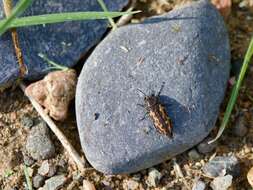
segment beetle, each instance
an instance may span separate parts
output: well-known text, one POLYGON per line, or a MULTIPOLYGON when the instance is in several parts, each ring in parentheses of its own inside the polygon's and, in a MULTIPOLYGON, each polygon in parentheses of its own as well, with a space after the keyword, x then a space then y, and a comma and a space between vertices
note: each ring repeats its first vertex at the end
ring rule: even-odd
MULTIPOLYGON (((172 137, 172 122, 170 117, 169 117, 164 104, 161 101, 160 95, 165 83, 164 82, 160 90, 156 96, 154 92, 150 95, 146 95, 145 93, 138 89, 141 93, 145 95, 144 100, 145 104, 143 105, 137 104, 143 107, 147 110, 147 113, 145 115, 148 114, 154 125, 154 126, 158 131, 160 133, 169 137, 172 137)), ((144 117, 142 120, 146 117, 144 116, 144 117)))

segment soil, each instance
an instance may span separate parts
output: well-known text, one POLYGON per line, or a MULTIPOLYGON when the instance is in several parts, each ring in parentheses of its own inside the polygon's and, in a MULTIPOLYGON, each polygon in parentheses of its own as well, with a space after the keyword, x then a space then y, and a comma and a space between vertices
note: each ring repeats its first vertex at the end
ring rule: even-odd
MULTIPOLYGON (((74 163, 69 157, 55 136, 52 134, 57 150, 56 157, 50 160, 55 163, 66 162, 65 171, 64 172, 68 178, 67 182, 62 189, 73 189, 82 186, 82 178, 94 183, 97 189, 128 189, 126 184, 129 180, 133 180, 137 182, 138 189, 172 189, 176 190, 185 189, 190 189, 197 177, 209 184, 212 179, 204 176, 201 170, 202 166, 214 155, 228 155, 233 154, 238 157, 241 167, 241 173, 240 177, 233 179, 233 186, 229 189, 251 189, 246 177, 248 171, 253 165, 253 67, 251 64, 240 92, 240 94, 228 126, 219 141, 215 151, 209 154, 201 155, 199 159, 193 161, 189 159, 187 152, 178 156, 173 160, 169 160, 155 167, 163 176, 160 182, 156 188, 147 187, 146 181, 148 176, 148 170, 144 170, 136 174, 126 175, 106 176, 94 170, 88 170, 81 178, 74 163), (248 129, 248 133, 242 137, 236 137, 232 131, 237 117, 240 113, 244 113, 245 118, 248 129), (173 163, 176 160, 183 173, 183 177, 177 176, 177 171, 173 167, 173 163)), ((24 166, 23 155, 26 138, 29 129, 22 126, 20 121, 25 114, 34 119, 39 117, 39 116, 21 90, 17 88, 7 90, 0 94, 0 189, 9 190, 16 188, 21 190, 25 188, 24 166)), ((231 45, 232 63, 234 67, 241 63, 246 51, 253 32, 253 7, 248 6, 242 7, 240 2, 233 2, 232 10, 230 15, 226 21, 229 32, 231 45)), ((169 0, 138 0, 136 9, 144 11, 130 21, 132 22, 138 22, 150 16, 165 13, 183 2, 178 0, 173 1, 169 0)), ((67 121, 63 122, 57 124, 74 146, 80 153, 84 157, 81 149, 76 126, 74 104, 72 103, 67 121)), ((216 124, 216 128, 210 135, 213 139, 217 131, 224 114, 225 109, 231 90, 231 85, 227 90, 227 94, 222 106, 219 117, 216 124)), ((30 167, 36 172, 42 162, 36 162, 30 167)))

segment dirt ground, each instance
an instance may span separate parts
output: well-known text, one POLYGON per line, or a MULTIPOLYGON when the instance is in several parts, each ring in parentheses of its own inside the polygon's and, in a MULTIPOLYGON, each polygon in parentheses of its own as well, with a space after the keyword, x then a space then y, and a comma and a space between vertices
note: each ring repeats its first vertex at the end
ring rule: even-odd
MULTIPOLYGON (((94 170, 87 171, 82 177, 94 183, 97 189, 110 189, 109 186, 113 189, 127 189, 126 184, 128 180, 133 180, 137 182, 138 189, 179 189, 191 189, 195 179, 199 178, 209 184, 211 179, 204 176, 201 170, 202 166, 208 161, 213 154, 220 155, 226 155, 233 154, 238 157, 242 168, 240 177, 233 179, 233 186, 229 189, 251 189, 247 181, 246 175, 248 171, 253 165, 253 65, 251 65, 243 85, 236 105, 228 127, 223 134, 222 138, 218 141, 218 145, 213 153, 204 155, 200 155, 200 158, 196 160, 190 160, 187 152, 176 157, 176 160, 182 171, 184 177, 179 177, 173 167, 173 161, 169 160, 155 167, 161 172, 163 176, 157 188, 149 188, 146 183, 148 170, 144 170, 136 174, 126 175, 106 176, 94 170), (243 137, 238 137, 233 134, 233 128, 235 124, 236 116, 240 113, 244 113, 246 124, 248 128, 248 133, 243 137), (136 177, 139 176, 137 181, 136 177)), ((25 141, 29 129, 22 127, 20 122, 26 114, 33 118, 38 118, 39 116, 20 89, 10 89, 0 94, 0 189, 6 190, 17 189, 25 189, 25 181, 23 167, 24 167, 23 154, 25 141)), ((241 62, 246 51, 253 32, 253 8, 248 5, 242 7, 241 2, 233 2, 232 11, 226 22, 228 27, 231 45, 232 62, 234 70, 241 62)), ((137 22, 144 19, 149 16, 163 13, 182 3, 182 1, 176 0, 139 0, 136 9, 144 11, 139 15, 134 17, 131 22, 137 22)), ((66 172, 68 180, 63 189, 75 189, 75 181, 77 187, 82 185, 77 181, 78 172, 75 166, 56 138, 52 135, 57 148, 57 152, 56 157, 52 159, 53 162, 66 161, 66 172)), ((74 110, 74 102, 69 111, 68 121, 57 124, 71 142, 76 149, 81 151, 80 143, 78 139, 74 110)), ((228 86, 227 93, 217 123, 217 127, 209 136, 214 137, 216 133, 223 116, 226 104, 231 91, 231 86, 228 86)), ((41 163, 37 162, 31 167, 36 171, 41 163)), ((233 73, 231 73, 231 78, 233 77, 233 73)))

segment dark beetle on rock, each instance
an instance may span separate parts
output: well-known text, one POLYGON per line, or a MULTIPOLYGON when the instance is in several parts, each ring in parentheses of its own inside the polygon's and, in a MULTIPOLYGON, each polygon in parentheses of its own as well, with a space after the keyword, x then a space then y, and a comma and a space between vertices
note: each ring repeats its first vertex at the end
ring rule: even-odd
POLYGON ((160 95, 162 90, 164 86, 164 82, 160 90, 156 96, 154 92, 150 95, 146 95, 145 93, 138 89, 139 91, 145 95, 144 99, 145 105, 143 105, 137 104, 139 105, 146 108, 148 112, 147 113, 153 122, 154 126, 158 131, 160 133, 165 135, 169 137, 172 137, 172 123, 170 118, 167 113, 165 106, 162 103, 160 99, 160 95))

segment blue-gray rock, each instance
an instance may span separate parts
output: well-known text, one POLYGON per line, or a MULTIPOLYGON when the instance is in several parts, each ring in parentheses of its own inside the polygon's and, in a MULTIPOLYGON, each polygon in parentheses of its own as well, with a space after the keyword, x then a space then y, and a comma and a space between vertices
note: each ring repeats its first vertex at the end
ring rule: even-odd
POLYGON ((227 31, 222 18, 216 9, 207 1, 201 1, 164 15, 147 19, 144 23, 125 26, 111 33, 98 45, 85 64, 79 78, 76 97, 76 109, 77 121, 81 143, 87 159, 97 170, 111 174, 135 172, 162 162, 194 146, 206 137, 213 128, 219 111, 219 107, 223 99, 230 70, 230 51, 227 31), (137 104, 144 104, 144 94, 140 90, 148 95, 153 91, 158 92, 164 82, 164 87, 161 93, 160 100, 166 107, 168 114, 172 121, 173 131, 173 137, 171 138, 158 132, 148 115, 142 120, 147 110, 137 104))
POLYGON ((62 185, 63 186, 67 179, 65 176, 66 175, 58 175, 53 177, 52 177, 45 181, 45 185, 43 186, 41 190, 57 190, 61 189, 62 185))
POLYGON ((20 122, 22 127, 27 128, 31 128, 33 126, 34 122, 31 116, 27 114, 23 115, 20 122))
MULTIPOLYGON (((47 72, 49 67, 38 55, 38 53, 42 53, 48 56, 52 60, 59 63, 59 64, 71 67, 76 64, 80 57, 84 54, 101 39, 107 28, 108 22, 104 20, 97 20, 95 21, 84 21, 70 22, 40 26, 33 26, 18 29, 19 40, 24 58, 24 62, 28 70, 28 74, 24 77, 27 79, 36 79, 47 72)), ((96 0, 77 0, 73 1, 65 0, 53 0, 47 1, 41 0, 37 0, 25 11, 24 16, 52 13, 82 11, 103 11, 96 0)), ((1 65, 0 74, 0 87, 5 87, 8 83, 11 84, 19 75, 19 68, 16 60, 10 33, 6 33, 0 37, 0 61, 1 65)), ((104 0, 107 7, 110 11, 121 10, 128 2, 128 0, 104 0)), ((0 18, 1 20, 4 16, 2 0, 0 3, 0 18)))
POLYGON ((45 179, 45 177, 38 174, 32 178, 33 183, 33 187, 38 188, 44 185, 45 179))
POLYGON ((212 177, 225 176, 223 175, 229 174, 235 177, 239 176, 240 174, 240 168, 238 160, 235 156, 217 156, 210 161, 203 167, 203 171, 205 174, 206 175, 212 177))
POLYGON ((26 145, 27 146, 25 146, 28 153, 32 158, 36 160, 40 160, 52 158, 55 154, 55 147, 51 139, 50 138, 49 130, 44 122, 40 122, 40 123, 33 127, 30 131, 27 138, 26 145))
POLYGON ((233 176, 229 175, 225 175, 227 176, 223 176, 217 177, 212 181, 210 185, 213 190, 227 190, 232 184, 232 182, 233 176))

